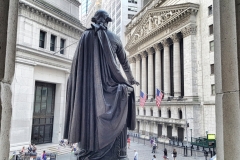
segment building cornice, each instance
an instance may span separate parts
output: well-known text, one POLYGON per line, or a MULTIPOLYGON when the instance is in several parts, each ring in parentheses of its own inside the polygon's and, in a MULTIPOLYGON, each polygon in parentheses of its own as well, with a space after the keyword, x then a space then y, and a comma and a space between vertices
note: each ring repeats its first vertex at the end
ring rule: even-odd
POLYGON ((18 44, 16 50, 17 51, 16 58, 19 62, 23 62, 23 60, 28 63, 34 65, 34 64, 36 65, 41 63, 46 65, 63 69, 69 71, 72 63, 72 60, 68 58, 59 56, 57 55, 50 54, 47 52, 42 51, 31 48, 21 45, 18 44), (22 59, 21 61, 19 60, 22 59))
MULTIPOLYGON (((191 19, 191 15, 195 16, 198 10, 199 6, 198 4, 188 3, 184 4, 175 5, 151 9, 146 12, 140 19, 139 23, 133 34, 130 33, 133 28, 133 26, 129 26, 127 29, 126 36, 128 37, 128 41, 126 47, 125 47, 130 53, 131 51, 132 50, 136 50, 136 47, 142 43, 151 39, 155 36, 162 32, 171 28, 175 25, 179 25, 179 23, 184 23, 182 22, 187 21, 189 23, 196 23, 191 19)), ((187 30, 190 34, 192 34, 194 30, 187 30)))
MULTIPOLYGON (((33 14, 43 18, 47 20, 49 20, 56 24, 56 25, 63 26, 77 33, 79 33, 81 34, 86 28, 81 24, 79 20, 69 15, 64 12, 62 12, 56 13, 61 10, 54 8, 53 10, 52 5, 49 4, 49 5, 38 3, 37 2, 37 1, 41 1, 42 2, 41 0, 34 0, 34 4, 30 3, 29 2, 20 0, 19 3, 19 13, 21 16, 21 11, 23 10, 31 12, 33 14)), ((44 3, 46 3, 45 1, 44 3)))

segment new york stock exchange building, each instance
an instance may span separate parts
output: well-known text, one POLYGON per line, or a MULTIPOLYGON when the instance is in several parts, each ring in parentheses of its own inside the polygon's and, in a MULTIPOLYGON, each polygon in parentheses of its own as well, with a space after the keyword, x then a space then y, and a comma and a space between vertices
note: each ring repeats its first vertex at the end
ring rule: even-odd
POLYGON ((126 27, 125 38, 126 36, 126 44, 125 48, 129 53, 128 57, 130 62, 133 73, 140 85, 135 87, 137 106, 136 114, 137 120, 136 129, 131 134, 144 138, 157 137, 159 141, 164 141, 168 142, 169 139, 177 139, 180 141, 191 141, 190 137, 202 137, 209 133, 215 134, 216 130, 215 117, 215 99, 214 64, 214 48, 212 4, 212 0, 207 1, 201 0, 193 0, 189 1, 183 0, 153 0, 148 2, 142 10, 132 18, 126 27), (164 97, 159 108, 156 104, 156 89, 164 91, 164 97), (148 95, 144 107, 139 105, 140 91, 148 95))

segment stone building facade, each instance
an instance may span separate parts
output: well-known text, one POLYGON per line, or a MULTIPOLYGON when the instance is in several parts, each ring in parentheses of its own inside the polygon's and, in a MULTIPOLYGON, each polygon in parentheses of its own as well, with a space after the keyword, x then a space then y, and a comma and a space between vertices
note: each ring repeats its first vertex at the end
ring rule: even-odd
POLYGON ((76 47, 81 35, 85 28, 83 27, 78 18, 79 14, 79 7, 80 3, 76 0, 62 0, 58 1, 52 0, 19 0, 18 27, 17 36, 15 73, 12 86, 13 96, 13 110, 11 126, 11 134, 10 138, 11 146, 11 150, 19 149, 22 145, 27 145, 31 143, 37 144, 46 143, 57 143, 62 138, 63 132, 66 87, 72 59, 75 52, 76 47))
POLYGON ((194 137, 206 136, 206 133, 216 133, 215 116, 215 96, 214 65, 213 24, 212 5, 213 1, 197 0, 152 0, 127 24, 125 33, 126 39, 126 49, 129 53, 129 60, 136 80, 140 82, 140 86, 135 87, 136 98, 139 102, 140 96, 140 90, 149 95, 144 107, 138 106, 136 111, 137 115, 137 121, 135 133, 139 133, 143 137, 158 137, 160 141, 176 138, 180 140, 190 140, 191 135, 194 137), (164 92, 164 97, 159 108, 156 105, 155 99, 156 97, 156 87, 164 92))

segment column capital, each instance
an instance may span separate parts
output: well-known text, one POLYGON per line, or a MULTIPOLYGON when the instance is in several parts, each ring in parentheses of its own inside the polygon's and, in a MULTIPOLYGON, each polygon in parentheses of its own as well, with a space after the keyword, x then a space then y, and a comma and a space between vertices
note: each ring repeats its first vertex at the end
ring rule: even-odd
POLYGON ((162 48, 162 46, 158 43, 157 43, 153 45, 153 47, 155 50, 156 51, 160 51, 162 48))
POLYGON ((168 40, 169 39, 165 39, 161 41, 161 43, 163 46, 164 47, 169 47, 170 45, 170 44, 168 40))
POLYGON ((151 48, 147 48, 146 51, 148 55, 152 55, 154 52, 155 51, 151 48))
POLYGON ((136 61, 140 61, 141 60, 141 56, 142 55, 138 54, 134 56, 136 60, 136 61))
POLYGON ((173 43, 179 42, 180 38, 180 36, 176 33, 174 34, 173 34, 169 37, 172 39, 173 43))
POLYGON ((197 26, 194 24, 190 24, 192 25, 189 25, 185 27, 181 30, 182 33, 184 38, 190 35, 196 35, 197 30, 197 26))
POLYGON ((136 63, 136 61, 135 57, 131 57, 127 60, 129 60, 129 63, 136 63))
POLYGON ((145 52, 143 52, 139 55, 141 55, 141 58, 146 58, 147 57, 147 53, 145 52))

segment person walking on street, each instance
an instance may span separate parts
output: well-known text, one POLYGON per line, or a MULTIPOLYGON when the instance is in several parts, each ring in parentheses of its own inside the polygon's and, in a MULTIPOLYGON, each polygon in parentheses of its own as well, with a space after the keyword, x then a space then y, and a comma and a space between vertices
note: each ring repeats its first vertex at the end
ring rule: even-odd
POLYGON ((134 160, 138 160, 138 153, 134 148, 134 160))
POLYGON ((168 159, 167 154, 167 149, 165 147, 164 152, 164 157, 163 155, 164 160, 167 160, 168 159))
POLYGON ((153 145, 153 138, 151 138, 150 140, 151 148, 153 145))
POLYGON ((44 149, 42 156, 42 160, 47 160, 47 158, 45 150, 44 149))
POLYGON ((156 157, 157 156, 153 155, 153 159, 151 160, 156 160, 156 157))
POLYGON ((130 137, 127 138, 128 149, 130 149, 130 137))
POLYGON ((153 142, 152 153, 156 153, 156 149, 157 145, 155 142, 156 141, 153 142))
POLYGON ((172 155, 173 153, 173 156, 174 160, 176 160, 177 154, 176 148, 175 150, 174 148, 172 155))

